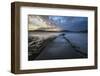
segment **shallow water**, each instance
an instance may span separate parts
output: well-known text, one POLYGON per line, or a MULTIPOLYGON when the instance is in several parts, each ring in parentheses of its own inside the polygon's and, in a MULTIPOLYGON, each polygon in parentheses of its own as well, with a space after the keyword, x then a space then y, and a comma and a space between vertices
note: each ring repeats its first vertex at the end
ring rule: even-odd
POLYGON ((29 37, 39 36, 37 37, 42 38, 46 38, 44 39, 51 37, 51 36, 55 36, 58 37, 54 40, 44 48, 38 57, 37 56, 35 60, 42 60, 57 59, 66 59, 81 58, 85 58, 88 56, 84 56, 81 54, 77 53, 65 39, 61 36, 59 36, 63 33, 65 34, 64 37, 65 37, 74 45, 80 48, 80 51, 86 53, 87 55, 88 49, 87 51, 88 46, 87 48, 88 42, 87 33, 75 33, 63 32, 29 32, 29 37))

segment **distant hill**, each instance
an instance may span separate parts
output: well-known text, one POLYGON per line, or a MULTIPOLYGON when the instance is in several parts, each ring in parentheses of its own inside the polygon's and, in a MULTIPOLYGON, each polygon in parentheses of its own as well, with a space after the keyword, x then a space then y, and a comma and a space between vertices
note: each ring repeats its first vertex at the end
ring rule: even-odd
POLYGON ((77 31, 65 30, 58 30, 60 31, 56 30, 48 30, 44 29, 46 30, 42 29, 37 29, 39 30, 29 30, 29 32, 65 32, 78 33, 87 33, 88 31, 87 30, 77 31))

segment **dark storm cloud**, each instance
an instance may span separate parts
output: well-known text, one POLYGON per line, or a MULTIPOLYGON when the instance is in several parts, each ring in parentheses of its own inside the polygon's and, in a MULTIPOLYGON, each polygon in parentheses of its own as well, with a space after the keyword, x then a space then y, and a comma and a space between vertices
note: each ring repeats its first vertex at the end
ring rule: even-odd
POLYGON ((80 31, 87 30, 88 20, 88 18, 86 17, 76 17, 72 16, 74 17, 70 16, 49 16, 49 19, 53 21, 54 23, 55 21, 55 24, 63 30, 69 30, 76 31, 80 31))

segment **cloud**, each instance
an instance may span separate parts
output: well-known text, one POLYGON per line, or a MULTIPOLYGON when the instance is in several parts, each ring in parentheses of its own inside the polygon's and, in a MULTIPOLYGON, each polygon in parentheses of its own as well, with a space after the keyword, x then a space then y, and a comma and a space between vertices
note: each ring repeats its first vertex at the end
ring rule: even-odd
POLYGON ((58 25, 56 26, 61 26, 59 27, 65 30, 72 30, 77 31, 80 30, 78 31, 85 30, 87 29, 88 22, 88 18, 86 17, 81 17, 67 16, 49 16, 49 19, 53 21, 58 25))

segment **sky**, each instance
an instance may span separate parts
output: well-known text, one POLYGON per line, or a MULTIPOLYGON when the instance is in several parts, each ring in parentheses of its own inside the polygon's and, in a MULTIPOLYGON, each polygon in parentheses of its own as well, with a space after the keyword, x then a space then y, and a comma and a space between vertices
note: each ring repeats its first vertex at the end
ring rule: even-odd
POLYGON ((75 31, 80 31, 87 30, 88 26, 88 18, 86 17, 82 17, 68 16, 48 16, 50 20, 53 20, 57 26, 61 28, 61 29, 75 31))
POLYGON ((38 29, 46 30, 60 30, 58 31, 62 30, 77 31, 86 31, 88 28, 88 17, 81 17, 75 16, 77 17, 73 16, 59 16, 45 15, 29 15, 29 29, 32 30, 38 30, 36 29, 40 30, 38 29), (54 28, 48 29, 46 29, 49 27, 50 25, 50 27, 55 26, 55 28, 53 29, 54 28))

